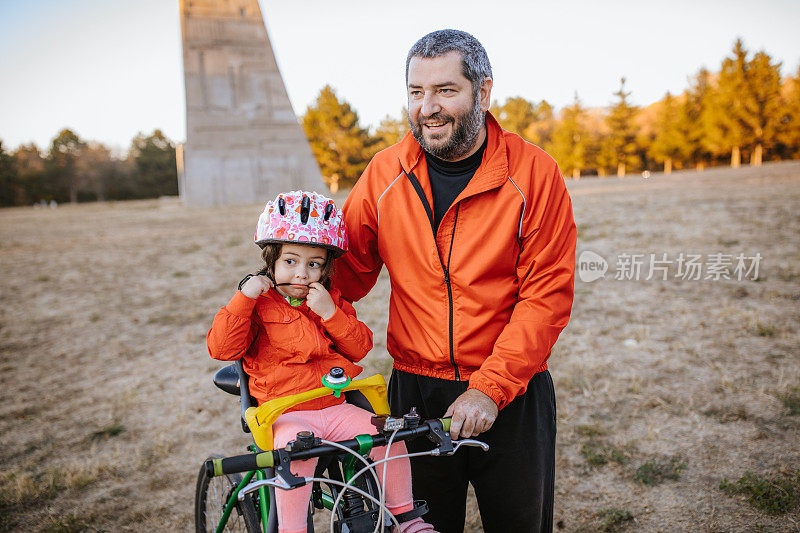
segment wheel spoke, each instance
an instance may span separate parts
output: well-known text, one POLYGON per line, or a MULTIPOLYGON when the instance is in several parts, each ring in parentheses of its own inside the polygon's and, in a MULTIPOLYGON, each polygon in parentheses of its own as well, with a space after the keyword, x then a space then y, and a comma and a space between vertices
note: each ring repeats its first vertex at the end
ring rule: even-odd
MULTIPOLYGON (((235 489, 243 479, 240 474, 232 474, 213 477, 209 477, 205 469, 201 468, 198 478, 195 501, 196 509, 196 532, 214 532, 223 516, 225 508, 235 489)), ((225 525, 224 531, 252 533, 260 531, 259 520, 252 497, 248 498, 241 502, 236 501, 225 525)), ((208 459, 216 459, 220 456, 213 456, 208 459)))

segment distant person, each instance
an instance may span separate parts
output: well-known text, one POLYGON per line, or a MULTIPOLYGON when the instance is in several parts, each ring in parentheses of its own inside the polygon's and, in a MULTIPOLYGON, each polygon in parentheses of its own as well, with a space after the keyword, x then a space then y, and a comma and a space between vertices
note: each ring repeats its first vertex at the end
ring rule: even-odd
MULTIPOLYGON (((386 265, 391 281, 387 349, 395 362, 389 387, 391 408, 395 415, 416 407, 424 419, 452 415, 452 438, 477 437, 492 446, 487 454, 474 448, 449 458, 412 458, 414 494, 430 503, 427 518, 442 533, 463 531, 468 482, 474 486, 485 532, 552 531, 556 424, 555 397, 547 362, 552 347, 568 322, 573 298, 576 233, 570 198, 556 163, 543 150, 500 128, 489 110, 493 80, 489 59, 482 45, 470 33, 441 29, 423 37, 411 49, 406 59, 409 135, 375 156, 351 192, 343 209, 350 234, 350 250, 337 267, 333 282, 347 301, 359 300, 374 286, 382 266, 386 265)), ((410 452, 420 451, 426 444, 418 440, 407 443, 410 452)))
MULTIPOLYGON (((259 403, 319 388, 322 378, 334 367, 342 367, 350 378, 363 370, 355 364, 372 349, 372 331, 358 319, 352 306, 330 287, 330 276, 336 259, 347 251, 347 235, 342 217, 332 200, 312 192, 289 192, 268 203, 259 219, 254 242, 262 248, 263 270, 245 281, 227 305, 216 314, 207 339, 210 356, 220 360, 241 359, 248 375, 250 391, 259 403)), ((273 425, 274 449, 282 448, 302 430, 312 430, 317 437, 333 440, 343 440, 374 432, 370 413, 331 395, 302 403, 287 410, 273 425)), ((404 521, 401 515, 413 510, 409 459, 398 459, 387 462, 385 487, 387 508, 400 520, 403 532, 434 531, 419 517, 404 521)), ((305 532, 312 485, 308 484, 289 491, 277 490, 275 495, 280 533, 305 532)), ((317 460, 292 461, 292 472, 299 476, 313 476, 317 460)), ((392 444, 390 456, 404 455, 406 451, 404 442, 392 444)), ((385 457, 385 447, 372 449, 373 459, 385 457)))

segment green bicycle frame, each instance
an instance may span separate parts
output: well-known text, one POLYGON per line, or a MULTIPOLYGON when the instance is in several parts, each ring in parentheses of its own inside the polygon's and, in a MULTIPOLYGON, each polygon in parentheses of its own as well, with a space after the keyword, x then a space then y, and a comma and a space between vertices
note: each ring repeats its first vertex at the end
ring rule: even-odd
POLYGON ((216 533, 222 533, 233 509, 236 503, 239 492, 249 483, 256 472, 252 471, 246 473, 246 474, 233 492, 223 511, 222 515, 216 529, 216 533))
MULTIPOLYGON (((259 480, 267 479, 262 469, 247 472, 232 494, 224 509, 223 514, 216 529, 216 533, 222 533, 237 501, 238 495, 243 488, 251 481, 254 476, 259 480)), ((266 529, 270 510, 269 506, 270 502, 266 487, 262 487, 258 489, 259 495, 259 512, 263 531, 266 533, 266 529)), ((347 482, 351 481, 359 463, 354 456, 348 455, 343 461, 344 478, 347 482)), ((358 454, 366 457, 373 448, 373 440, 371 435, 358 435, 354 438, 359 442, 358 454)), ((321 499, 324 507, 333 512, 334 498, 330 492, 322 489, 321 499)), ((255 447, 251 450, 255 452, 255 447)))
MULTIPOLYGON (((215 530, 216 533, 222 533, 226 525, 230 515, 237 501, 238 495, 243 488, 251 481, 254 476, 259 480, 266 479, 265 473, 261 470, 247 472, 232 494, 223 511, 223 513, 215 530)), ((259 496, 259 509, 262 525, 262 530, 266 532, 267 521, 269 513, 269 496, 265 487, 258 488, 259 496)))
MULTIPOLYGON (((270 500, 266 487, 261 487, 258 489, 259 497, 259 508, 261 516, 262 531, 266 533, 266 529, 268 520, 270 500)), ((265 473, 261 470, 257 470, 256 473, 257 480, 261 480, 266 479, 265 473)))
MULTIPOLYGON (((239 492, 255 477, 258 480, 266 479, 266 474, 261 470, 247 472, 232 494, 223 511, 223 513, 215 530, 216 533, 222 533, 233 509, 236 504, 239 492)), ((259 498, 259 512, 261 520, 262 531, 266 532, 270 508, 269 507, 269 496, 265 487, 258 488, 259 498)), ((330 492, 322 488, 321 495, 323 506, 331 512, 333 509, 334 499, 330 492)), ((346 478, 349 482, 355 472, 353 463, 346 470, 346 478)))

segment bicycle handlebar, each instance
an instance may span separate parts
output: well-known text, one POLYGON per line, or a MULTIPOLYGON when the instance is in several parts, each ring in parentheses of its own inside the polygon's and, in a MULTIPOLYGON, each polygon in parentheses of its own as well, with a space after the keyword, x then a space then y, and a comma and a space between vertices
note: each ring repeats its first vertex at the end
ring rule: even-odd
MULTIPOLYGON (((281 456, 290 460, 301 460, 324 456, 341 454, 342 450, 334 446, 328 445, 316 445, 305 449, 295 450, 274 450, 219 459, 210 459, 205 462, 205 469, 208 476, 212 477, 255 470, 260 468, 273 467, 279 465, 281 461, 281 456)), ((448 454, 454 451, 453 444, 449 436, 450 418, 430 419, 414 428, 396 430, 393 442, 409 440, 421 436, 427 436, 438 445, 441 454, 448 454)), ((365 436, 371 439, 370 448, 386 446, 392 433, 378 433, 373 435, 365 436)), ((364 435, 355 438, 338 442, 341 446, 357 452, 364 446, 364 435)))

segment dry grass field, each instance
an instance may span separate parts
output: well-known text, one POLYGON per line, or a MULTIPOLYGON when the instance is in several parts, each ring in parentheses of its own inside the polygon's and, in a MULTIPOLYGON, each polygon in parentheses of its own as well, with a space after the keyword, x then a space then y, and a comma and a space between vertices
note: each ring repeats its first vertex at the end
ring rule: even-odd
MULTIPOLYGON (((569 182, 579 233, 578 252, 593 251, 610 263, 604 279, 577 282, 573 316, 549 360, 558 398, 559 422, 555 513, 557 531, 800 531, 800 163, 780 163, 756 169, 714 169, 705 172, 569 182), (755 256, 762 255, 757 279, 712 279, 712 254, 755 256), (702 279, 680 279, 677 260, 681 253, 701 255, 702 279), (622 279, 625 254, 645 254, 640 279, 622 279), (667 279, 648 278, 650 253, 669 260, 667 279)), ((173 200, 0 210, 0 531, 187 531, 193 528, 194 483, 201 462, 210 452, 241 454, 249 441, 239 428, 237 400, 212 387, 211 376, 222 364, 207 357, 205 334, 217 309, 228 301, 241 277, 258 266, 258 251, 250 241, 260 206, 189 210, 173 200)), ((384 278, 357 310, 376 333, 376 346, 366 362, 367 370, 387 373, 391 366, 384 348, 388 281, 384 278)), ((468 530, 481 531, 477 510, 470 511, 468 530)))

